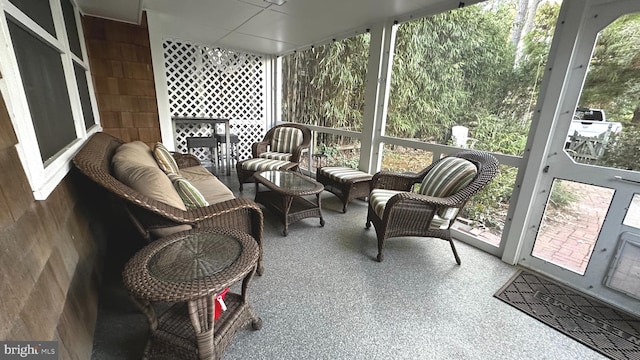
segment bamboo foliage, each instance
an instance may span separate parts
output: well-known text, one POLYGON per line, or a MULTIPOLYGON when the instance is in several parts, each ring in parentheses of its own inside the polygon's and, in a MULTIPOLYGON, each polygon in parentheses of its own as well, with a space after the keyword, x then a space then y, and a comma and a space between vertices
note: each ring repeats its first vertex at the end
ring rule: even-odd
POLYGON ((455 125, 468 125, 477 121, 478 114, 495 113, 512 88, 514 47, 509 43, 510 28, 506 10, 494 12, 475 6, 444 13, 402 24, 397 33, 389 113, 386 132, 394 136, 407 137, 442 143, 448 139, 450 128, 455 125))
POLYGON ((364 89, 369 41, 369 34, 364 34, 339 42, 333 43, 301 52, 297 52, 283 59, 283 90, 286 100, 283 104, 283 120, 331 127, 349 129, 359 131, 362 127, 364 103, 364 89))

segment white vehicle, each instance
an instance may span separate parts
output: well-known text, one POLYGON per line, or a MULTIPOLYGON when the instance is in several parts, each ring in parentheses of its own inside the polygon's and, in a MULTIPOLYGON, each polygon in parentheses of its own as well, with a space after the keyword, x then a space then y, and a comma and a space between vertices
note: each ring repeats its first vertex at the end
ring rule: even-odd
POLYGON ((608 132, 619 133, 622 129, 622 124, 619 122, 613 122, 607 121, 604 110, 599 109, 581 108, 577 108, 567 134, 566 143, 565 147, 568 147, 571 142, 572 136, 577 135, 587 137, 598 137, 608 132))

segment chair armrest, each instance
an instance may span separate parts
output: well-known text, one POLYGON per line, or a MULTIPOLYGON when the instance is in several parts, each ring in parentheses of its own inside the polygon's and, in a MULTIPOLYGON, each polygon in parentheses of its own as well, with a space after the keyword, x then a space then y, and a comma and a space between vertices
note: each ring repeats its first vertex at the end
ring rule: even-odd
POLYGON ((172 155, 176 161, 177 164, 179 168, 184 168, 189 167, 196 166, 201 164, 198 158, 192 154, 175 153, 175 151, 172 155))
POLYGON ((422 181, 422 179, 416 173, 398 173, 382 171, 375 174, 374 175, 371 182, 370 189, 383 189, 403 191, 410 191, 413 185, 422 181))
POLYGON ((165 213, 165 216, 173 221, 173 225, 180 224, 188 224, 194 227, 227 227, 234 228, 247 233, 255 238, 262 254, 262 247, 264 220, 262 211, 258 204, 249 199, 241 198, 233 199, 186 211, 174 208, 173 207, 171 213, 165 213))
POLYGON ((248 210, 251 212, 259 213, 261 220, 262 218, 262 211, 258 205, 252 200, 244 198, 237 198, 217 203, 211 204, 205 207, 202 207, 185 211, 182 220, 197 226, 197 223, 202 222, 220 215, 230 213, 241 210, 248 210))
POLYGON ((301 158, 302 160, 302 155, 309 147, 309 145, 301 145, 292 150, 292 156, 290 160, 292 162, 300 162, 301 158))
MULTIPOLYGON (((253 236, 259 244, 262 244, 264 221, 262 211, 258 205, 250 199, 240 198, 233 199, 186 211, 147 197, 136 192, 117 194, 124 199, 132 217, 136 220, 143 233, 152 228, 158 229, 180 225, 190 225, 194 227, 231 227, 247 233, 253 236)), ((154 240, 149 237, 144 237, 148 240, 154 240)))
POLYGON ((259 141, 261 142, 256 142, 252 144, 252 154, 253 158, 255 158, 259 157, 261 153, 267 152, 269 147, 269 143, 265 141, 259 141))
MULTIPOLYGON (((193 225, 197 227, 202 227, 207 226, 209 222, 217 217, 232 213, 238 213, 237 217, 244 213, 248 213, 251 220, 251 228, 249 234, 255 238, 260 248, 260 253, 262 253, 262 239, 264 228, 264 217, 260 208, 257 203, 251 200, 242 198, 237 198, 209 205, 204 207, 186 211, 185 214, 185 219, 193 225)), ((237 228, 236 221, 226 224, 228 227, 237 228)), ((221 224, 216 223, 215 226, 221 226, 221 224)))
POLYGON ((393 206, 396 204, 403 202, 416 204, 417 203, 430 207, 461 207, 465 201, 459 197, 453 196, 443 198, 441 197, 435 197, 421 194, 413 192, 403 192, 393 196, 387 203, 387 207, 393 206))

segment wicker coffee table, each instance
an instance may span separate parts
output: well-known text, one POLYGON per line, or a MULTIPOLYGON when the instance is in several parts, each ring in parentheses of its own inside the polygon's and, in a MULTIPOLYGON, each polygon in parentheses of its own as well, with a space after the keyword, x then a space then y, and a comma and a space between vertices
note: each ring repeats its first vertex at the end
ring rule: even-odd
POLYGON ((288 228, 289 224, 296 222, 305 218, 314 217, 320 218, 320 225, 324 226, 325 222, 322 216, 320 194, 324 189, 323 185, 308 177, 294 171, 273 170, 261 172, 254 174, 256 185, 256 194, 255 201, 264 205, 280 215, 284 227, 282 232, 284 236, 288 236, 288 228), (316 199, 315 203, 304 198, 302 196, 315 195, 316 199), (262 184, 269 189, 266 191, 260 191, 259 184, 262 184))
POLYGON ((149 319, 150 335, 143 358, 208 359, 219 359, 237 331, 251 324, 254 329, 260 329, 262 322, 247 303, 247 287, 256 269, 259 251, 255 240, 249 235, 232 229, 220 228, 205 228, 181 232, 153 242, 141 250, 126 264, 123 276, 124 284, 130 291, 136 303, 149 319), (214 295, 242 279, 241 294, 227 293, 225 303, 227 308, 214 323, 214 295), (157 318, 152 302, 168 302, 175 303, 157 318))

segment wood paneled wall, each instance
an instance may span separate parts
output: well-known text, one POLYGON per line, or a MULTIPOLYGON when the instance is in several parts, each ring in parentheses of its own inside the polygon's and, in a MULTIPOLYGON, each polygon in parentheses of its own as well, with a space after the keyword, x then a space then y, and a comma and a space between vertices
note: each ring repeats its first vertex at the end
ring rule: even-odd
POLYGON ((95 206, 103 194, 79 174, 72 171, 45 201, 35 201, 16 149, 17 139, 4 101, 0 95, 0 189, 0 314, 0 340, 59 341, 59 359, 90 359, 97 313, 100 272, 106 241, 109 216, 105 214, 105 208, 95 206))
POLYGON ((89 58, 100 116, 104 131, 127 141, 139 140, 151 144, 161 140, 148 30, 145 16, 141 25, 136 25, 87 16, 82 19, 89 58))
MULTIPOLYGON (((35 201, 16 149, 17 139, 4 102, 0 95, 0 200, 0 340, 59 340, 59 359, 90 359, 93 345, 93 337, 97 316, 98 295, 102 268, 105 260, 107 240, 116 241, 129 238, 131 228, 123 225, 123 216, 115 211, 109 195, 73 169, 45 201, 35 201)), ((128 141, 140 140, 150 144, 161 141, 148 35, 146 22, 139 26, 85 16, 83 22, 99 112, 104 131, 128 141)))

